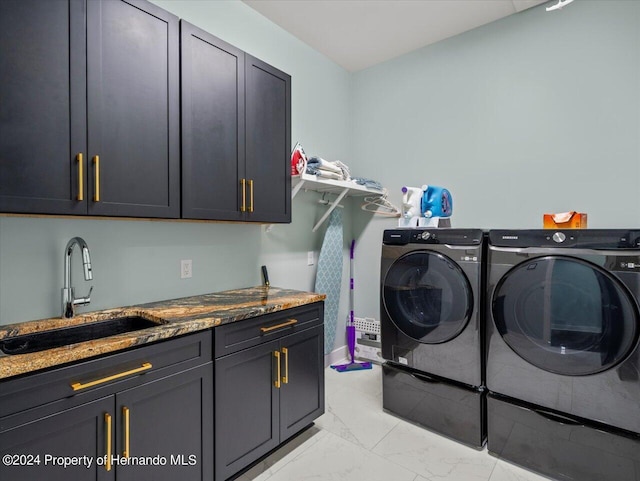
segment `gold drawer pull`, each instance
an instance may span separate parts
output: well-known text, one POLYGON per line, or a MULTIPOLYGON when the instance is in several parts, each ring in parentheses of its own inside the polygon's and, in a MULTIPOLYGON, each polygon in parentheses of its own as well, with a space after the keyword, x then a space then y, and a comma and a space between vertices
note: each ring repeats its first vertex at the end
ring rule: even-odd
POLYGON ((95 165, 95 184, 94 201, 96 202, 100 202, 100 160, 98 155, 94 156, 93 161, 95 165))
POLYGON ((248 183, 249 183, 250 193, 250 197, 249 212, 252 213, 254 212, 254 190, 253 188, 254 182, 253 180, 249 180, 248 183))
POLYGON ((78 188, 77 201, 83 201, 84 199, 83 170, 83 153, 78 153, 76 158, 78 163, 78 188))
POLYGON ((288 375, 289 370, 288 367, 288 348, 284 347, 282 349, 282 354, 284 355, 285 365, 285 372, 283 377, 282 378, 282 383, 284 384, 288 384, 289 380, 288 375))
POLYGON ((105 412, 106 436, 106 458, 105 467, 106 471, 110 471, 112 466, 111 467, 112 450, 111 452, 112 436, 112 416, 105 412))
POLYGON ((80 383, 75 383, 71 384, 71 388, 75 391, 91 387, 117 379, 148 370, 153 367, 151 363, 146 362, 139 367, 131 370, 122 372, 103 378, 88 382, 84 384, 80 383))
POLYGON ((296 324, 298 321, 295 319, 292 319, 280 324, 268 327, 261 327, 260 329, 262 333, 266 333, 271 331, 285 327, 296 324))
POLYGON ((124 437, 125 439, 124 443, 124 447, 123 458, 130 458, 130 409, 123 405, 123 413, 125 429, 124 437))
POLYGON ((279 389, 280 389, 281 385, 281 381, 280 380, 281 376, 280 357, 280 352, 275 350, 274 355, 276 360, 277 368, 277 374, 276 379, 274 382, 274 386, 279 389))

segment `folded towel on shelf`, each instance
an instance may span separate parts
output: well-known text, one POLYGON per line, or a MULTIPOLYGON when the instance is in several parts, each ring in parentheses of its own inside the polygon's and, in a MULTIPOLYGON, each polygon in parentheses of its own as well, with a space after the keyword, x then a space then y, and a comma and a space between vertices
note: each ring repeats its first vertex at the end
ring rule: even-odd
POLYGON ((318 169, 314 172, 316 176, 324 179, 339 180, 344 180, 343 176, 340 174, 330 171, 322 169, 318 169))
POLYGON ((351 176, 349 167, 340 161, 336 161, 332 163, 341 169, 344 180, 350 180, 351 176))
POLYGON ((362 185, 370 189, 372 189, 380 191, 384 191, 384 187, 378 182, 374 180, 369 179, 360 177, 353 177, 351 180, 355 183, 361 185, 362 185))
POLYGON ((314 175, 318 175, 319 177, 328 178, 336 180, 348 180, 350 177, 350 172, 348 167, 343 163, 339 161, 330 162, 318 157, 312 157, 308 159, 306 173, 314 175))
POLYGON ((326 160, 318 157, 310 157, 307 162, 307 166, 309 167, 331 171, 332 171, 338 174, 342 174, 342 170, 332 162, 326 160))

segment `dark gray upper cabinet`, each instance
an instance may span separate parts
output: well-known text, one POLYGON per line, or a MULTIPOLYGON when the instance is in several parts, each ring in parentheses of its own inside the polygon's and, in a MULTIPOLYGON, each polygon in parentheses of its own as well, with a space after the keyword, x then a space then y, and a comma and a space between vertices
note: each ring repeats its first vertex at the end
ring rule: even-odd
POLYGON ((182 20, 181 24, 182 162, 182 218, 255 221, 262 222, 291 222, 291 185, 289 159, 291 140, 291 77, 284 73, 256 59, 210 34, 182 20))
POLYGON ((180 40, 178 17, 145 0, 2 0, 0 8, 0 212, 201 219, 282 222, 291 222, 291 184, 289 158, 291 143, 291 77, 184 21, 180 40))
POLYGON ((23 213, 82 214, 87 211, 86 195, 78 201, 79 185, 86 185, 86 169, 83 169, 86 157, 86 81, 85 0, 61 0, 53 1, 31 0, 0 0, 0 108, 0 211, 23 213), (78 154, 82 154, 81 164, 76 160, 78 154))
POLYGON ((265 222, 291 222, 291 184, 290 167, 291 131, 291 76, 253 57, 246 55, 246 176, 249 183, 249 220, 265 222))
POLYGON ((91 162, 90 171, 92 179, 88 186, 90 214, 101 215, 172 218, 180 216, 179 85, 179 50, 178 17, 144 0, 109 0, 105 1, 88 1, 87 8, 88 151, 91 162))
POLYGON ((240 220, 244 217, 241 208, 241 187, 240 180, 244 178, 244 143, 245 123, 244 100, 244 53, 210 34, 182 20, 181 25, 181 48, 182 168, 182 214, 183 218, 227 220, 240 220))
POLYGON ((102 215, 144 217, 180 217, 179 88, 179 56, 178 18, 145 0, 24 0, 0 1, 0 46, 2 50, 0 74, 0 212, 102 215))

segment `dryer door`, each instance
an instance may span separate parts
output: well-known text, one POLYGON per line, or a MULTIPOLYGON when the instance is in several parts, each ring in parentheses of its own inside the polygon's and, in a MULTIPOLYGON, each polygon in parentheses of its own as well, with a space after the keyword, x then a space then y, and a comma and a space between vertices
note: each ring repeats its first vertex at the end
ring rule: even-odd
POLYGON ((527 260, 507 272, 496 287, 492 300, 492 313, 496 328, 510 348, 529 363, 550 372, 571 376, 592 374, 604 371, 614 366, 624 359, 635 345, 638 337, 638 313, 629 291, 618 279, 602 268, 585 260, 561 256, 544 256, 527 260))
POLYGON ((383 305, 394 325, 407 336, 422 343, 433 344, 449 341, 462 332, 469 321, 473 310, 473 298, 471 286, 461 267, 448 257, 440 253, 431 251, 413 251, 397 259, 390 267, 383 282, 383 305))

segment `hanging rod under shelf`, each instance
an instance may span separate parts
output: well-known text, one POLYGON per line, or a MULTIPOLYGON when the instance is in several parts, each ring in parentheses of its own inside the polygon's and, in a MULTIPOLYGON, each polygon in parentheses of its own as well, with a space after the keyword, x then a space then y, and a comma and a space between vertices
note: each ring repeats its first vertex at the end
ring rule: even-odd
POLYGON ((329 193, 337 195, 335 201, 329 201, 329 207, 313 228, 311 232, 315 232, 324 222, 342 199, 347 196, 383 195, 383 193, 377 190, 366 188, 368 187, 349 181, 343 181, 327 179, 321 179, 314 175, 304 173, 296 176, 292 176, 292 200, 296 196, 301 189, 315 191, 321 193, 329 193))

